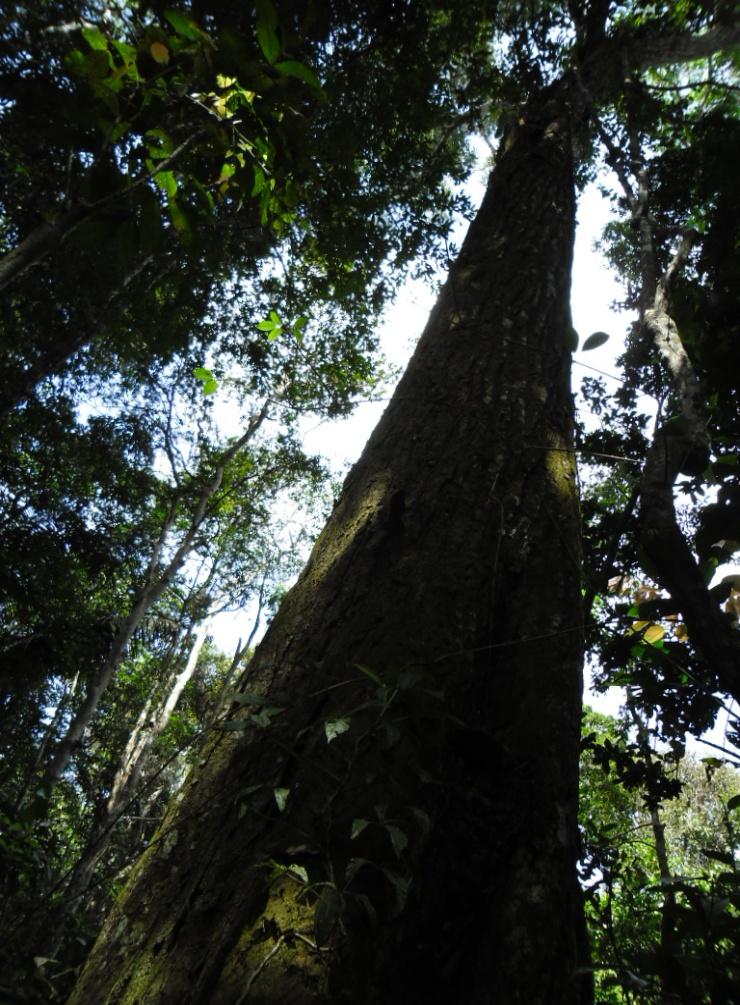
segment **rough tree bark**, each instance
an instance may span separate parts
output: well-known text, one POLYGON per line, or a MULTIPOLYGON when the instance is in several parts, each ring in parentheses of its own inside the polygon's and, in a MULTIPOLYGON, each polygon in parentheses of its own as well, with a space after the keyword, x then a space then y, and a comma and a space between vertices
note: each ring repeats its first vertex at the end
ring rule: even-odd
POLYGON ((579 974, 580 910, 575 876, 577 787, 582 651, 579 515, 574 473, 568 351, 570 266, 575 217, 569 108, 558 86, 542 93, 505 144, 481 207, 396 395, 344 486, 343 494, 296 587, 288 595, 249 668, 244 702, 262 701, 261 729, 243 708, 231 722, 245 731, 224 732, 212 741, 110 918, 70 1002, 156 1003, 485 1002, 494 988, 500 1001, 547 1005, 588 1000, 588 988, 579 974))

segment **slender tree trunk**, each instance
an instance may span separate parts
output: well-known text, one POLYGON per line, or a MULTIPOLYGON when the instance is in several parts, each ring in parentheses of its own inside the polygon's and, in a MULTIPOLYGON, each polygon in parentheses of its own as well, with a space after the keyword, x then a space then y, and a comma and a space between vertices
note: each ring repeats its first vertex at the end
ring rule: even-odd
POLYGON ((175 677, 163 703, 155 716, 141 717, 132 734, 125 754, 116 773, 107 805, 107 815, 112 818, 119 812, 132 793, 138 783, 145 761, 154 742, 166 727, 184 689, 193 676, 206 637, 210 627, 209 617, 207 616, 196 628, 186 664, 175 677))
POLYGON ((521 1003, 547 1005, 588 1001, 588 985, 578 974, 580 909, 575 870, 582 637, 579 518, 574 469, 568 351, 570 270, 575 219, 569 110, 558 87, 543 93, 505 144, 484 200, 400 386, 355 468, 299 582, 288 595, 248 669, 244 709, 208 747, 109 918, 70 1003, 275 1003, 521 1003))
POLYGON ((153 743, 166 727, 184 689, 194 673, 211 622, 206 618, 196 629, 186 664, 174 678, 163 702, 156 709, 157 699, 150 699, 141 713, 117 768, 109 797, 83 852, 69 877, 65 887, 65 904, 75 907, 77 899, 83 896, 89 886, 97 864, 107 848, 116 822, 135 793, 153 743))
MULTIPOLYGON (((670 867, 664 825, 660 817, 659 798, 652 776, 649 771, 646 776, 647 791, 650 798, 648 809, 663 895, 660 916, 660 940, 657 952, 660 970, 661 996, 662 1005, 698 1005, 695 995, 687 988, 685 976, 680 960, 682 953, 681 939, 677 930, 678 913, 674 885, 674 877, 670 867)), ((639 748, 647 764, 651 764, 653 756, 648 729, 644 720, 633 704, 633 698, 630 694, 626 703, 636 729, 639 748)))
POLYGON ((158 570, 159 558, 172 522, 166 523, 154 548, 146 583, 140 592, 128 617, 123 623, 113 642, 109 656, 89 686, 84 699, 48 764, 45 774, 45 782, 49 790, 58 782, 71 760, 97 710, 101 698, 110 685, 134 635, 144 618, 162 596, 194 548, 196 536, 207 514, 209 504, 220 487, 227 466, 256 433, 267 417, 270 400, 266 399, 259 412, 251 417, 246 430, 221 456, 210 479, 203 487, 188 528, 172 557, 163 570, 158 570))

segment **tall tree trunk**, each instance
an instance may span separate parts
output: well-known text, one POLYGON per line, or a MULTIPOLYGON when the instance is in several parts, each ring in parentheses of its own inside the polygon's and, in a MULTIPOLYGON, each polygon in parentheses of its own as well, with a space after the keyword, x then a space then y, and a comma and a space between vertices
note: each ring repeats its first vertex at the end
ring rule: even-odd
POLYGON ((568 351, 570 272, 575 219, 569 108, 559 85, 542 93, 504 145, 484 200, 399 388, 355 467, 299 581, 287 597, 248 669, 244 703, 209 746, 113 910, 70 1003, 274 1003, 519 1003, 551 1005, 588 1001, 588 985, 579 974, 580 902, 575 874, 577 789, 582 651, 579 515, 574 473, 568 351))

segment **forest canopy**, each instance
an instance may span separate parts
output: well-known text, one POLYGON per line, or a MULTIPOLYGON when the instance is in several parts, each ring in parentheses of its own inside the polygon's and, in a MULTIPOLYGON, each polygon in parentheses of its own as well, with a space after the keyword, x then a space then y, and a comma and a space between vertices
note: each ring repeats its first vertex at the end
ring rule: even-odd
POLYGON ((740 998, 740 752, 740 576, 721 572, 740 548, 738 275, 739 27, 732 3, 620 3, 258 0, 255 4, 51 2, 14 6, 0 26, 0 553, 0 896, 3 902, 2 1001, 236 1001, 366 1002, 479 1000, 488 981, 514 1002, 729 1002, 740 998), (572 414, 571 353, 603 344, 609 333, 574 331, 568 301, 577 194, 596 178, 613 209, 600 245, 619 279, 632 322, 615 384, 593 375, 580 384, 585 411, 572 414), (378 320, 408 276, 435 281, 448 275, 415 355, 376 432, 342 489, 301 443, 304 418, 346 416, 359 400, 386 395, 391 375, 377 343, 378 320), (619 719, 580 712, 583 657, 604 689, 619 684, 627 697, 619 719), (489 190, 476 215, 464 193, 477 135, 492 148, 489 190), (214 616, 241 609, 246 625, 234 653, 220 653, 212 638, 214 616), (460 250, 449 236, 461 214, 473 222, 460 250), (685 750, 721 718, 725 736, 685 750))

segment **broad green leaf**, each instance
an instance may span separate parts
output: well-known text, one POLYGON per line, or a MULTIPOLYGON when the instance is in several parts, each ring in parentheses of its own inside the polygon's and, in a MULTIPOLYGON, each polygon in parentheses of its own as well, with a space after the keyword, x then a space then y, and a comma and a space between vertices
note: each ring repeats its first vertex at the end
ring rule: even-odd
POLYGON ((82 27, 81 33, 92 49, 102 51, 108 49, 108 39, 96 26, 82 27))
POLYGON ((168 208, 172 222, 175 228, 186 241, 192 237, 192 233, 189 221, 181 206, 174 199, 170 199, 168 203, 168 208))
POLYGON ((597 348, 604 344, 609 340, 610 336, 606 333, 602 331, 597 331, 588 337, 582 347, 582 351, 589 351, 597 348))
POLYGON ((257 12, 256 33, 259 45, 265 57, 270 64, 274 64, 281 52, 281 45, 277 32, 278 22, 277 13, 270 0, 257 0, 256 5, 257 12))
POLYGON ((355 875, 364 867, 372 864, 369 860, 362 858, 355 858, 350 859, 345 870, 345 879, 348 886, 351 883, 355 875))
POLYGON ((211 370, 201 367, 193 369, 193 374, 198 380, 203 381, 203 395, 207 396, 214 393, 218 388, 218 383, 211 370))
POLYGON ((386 868, 382 868, 381 870, 394 888, 396 896, 396 907, 397 913, 401 913, 405 906, 408 896, 410 885, 410 881, 404 877, 386 868))
POLYGON ((290 790, 291 789, 279 787, 273 789, 274 798, 280 812, 283 812, 285 808, 290 790))
POLYGON ((286 871, 290 873, 291 875, 300 879, 303 883, 308 884, 309 880, 308 874, 306 868, 303 866, 295 863, 291 863, 286 867, 286 871))
POLYGON ((178 190, 178 183, 175 174, 171 171, 158 171, 154 179, 158 185, 166 194, 169 199, 173 199, 178 190))
POLYGON ((340 917, 344 904, 344 899, 337 889, 328 886, 323 891, 316 905, 314 915, 314 926, 316 941, 319 946, 326 945, 329 941, 340 917))
POLYGON ((294 323, 292 327, 293 334, 299 344, 303 342, 304 334, 304 329, 308 321, 307 316, 300 316, 294 323))
POLYGON ((369 821, 361 818, 353 820, 351 827, 351 839, 354 839, 360 835, 369 824, 369 821))
POLYGON ((406 834, 401 829, 394 825, 390 824, 386 824, 386 829, 389 835, 396 857, 400 858, 403 852, 408 846, 409 842, 406 834))
POLYGON ((346 732, 350 729, 350 721, 344 718, 328 720, 324 723, 325 736, 329 744, 338 736, 346 732))
POLYGON ((195 41, 207 36, 201 30, 193 19, 179 11, 173 9, 164 11, 164 16, 169 22, 174 30, 182 37, 195 41))
POLYGON ((317 89, 321 88, 320 83, 315 73, 309 67, 302 63, 294 60, 284 60, 275 63, 275 68, 284 75, 300 79, 317 89))
POLYGON ((728 801, 727 806, 728 810, 732 810, 740 808, 740 794, 731 797, 728 801))
POLYGON ((572 353, 578 350, 579 343, 579 336, 574 327, 571 327, 566 335, 566 348, 572 353))

